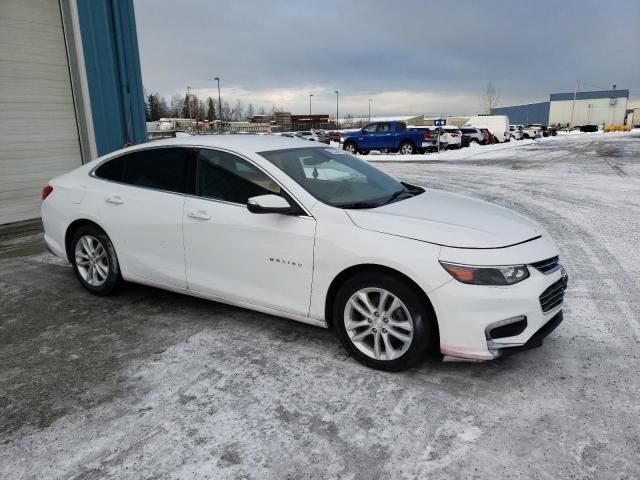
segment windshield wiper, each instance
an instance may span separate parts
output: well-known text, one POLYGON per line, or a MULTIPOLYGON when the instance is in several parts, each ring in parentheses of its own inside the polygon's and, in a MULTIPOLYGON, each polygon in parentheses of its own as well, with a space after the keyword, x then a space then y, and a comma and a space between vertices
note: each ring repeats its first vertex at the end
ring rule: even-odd
POLYGON ((338 204, 335 205, 336 207, 346 209, 362 209, 375 208, 381 206, 381 204, 376 202, 371 202, 359 201, 357 202, 338 204))
POLYGON ((416 194, 409 190, 405 189, 394 192, 384 203, 384 204, 388 204, 399 198, 399 197, 404 194, 408 194, 411 198, 412 197, 416 194))

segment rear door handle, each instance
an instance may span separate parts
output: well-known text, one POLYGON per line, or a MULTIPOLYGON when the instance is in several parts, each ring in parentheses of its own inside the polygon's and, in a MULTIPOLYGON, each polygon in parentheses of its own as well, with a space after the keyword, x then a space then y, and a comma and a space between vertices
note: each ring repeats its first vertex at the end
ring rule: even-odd
POLYGON ((106 198, 105 201, 108 203, 119 205, 124 203, 124 200, 118 195, 114 195, 106 198))
POLYGON ((210 220, 211 217, 203 210, 197 210, 199 211, 191 212, 187 212, 187 216, 194 219, 203 220, 210 220))

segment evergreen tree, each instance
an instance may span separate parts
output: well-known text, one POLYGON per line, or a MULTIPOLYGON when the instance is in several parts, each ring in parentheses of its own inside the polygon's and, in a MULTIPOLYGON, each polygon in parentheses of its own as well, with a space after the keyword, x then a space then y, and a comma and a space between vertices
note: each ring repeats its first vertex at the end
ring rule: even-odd
POLYGON ((212 122, 216 120, 216 109, 214 101, 212 97, 208 97, 207 100, 207 112, 206 117, 209 122, 212 122))

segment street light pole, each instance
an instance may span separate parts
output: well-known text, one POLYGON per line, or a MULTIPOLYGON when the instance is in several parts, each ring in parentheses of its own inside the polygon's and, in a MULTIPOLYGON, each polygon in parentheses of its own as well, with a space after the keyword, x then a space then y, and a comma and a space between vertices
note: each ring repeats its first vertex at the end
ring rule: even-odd
POLYGON ((218 91, 219 103, 219 112, 221 125, 222 127, 222 116, 223 118, 221 101, 220 86, 220 79, 219 77, 215 77, 215 79, 217 82, 218 91))
POLYGON ((368 101, 369 103, 369 107, 368 120, 370 124, 371 121, 371 99, 370 97, 368 101))
POLYGON ((309 113, 310 117, 312 113, 311 106, 311 97, 315 96, 311 93, 310 95, 309 93, 309 113))
MULTIPOLYGON (((190 130, 192 127, 192 117, 191 102, 191 98, 190 91, 191 87, 189 86, 187 86, 187 98, 189 114, 190 122, 190 130)), ((196 132, 197 130, 197 119, 196 121, 196 132)))
POLYGON ((336 130, 339 130, 339 91, 337 90, 335 90, 336 98, 336 130))

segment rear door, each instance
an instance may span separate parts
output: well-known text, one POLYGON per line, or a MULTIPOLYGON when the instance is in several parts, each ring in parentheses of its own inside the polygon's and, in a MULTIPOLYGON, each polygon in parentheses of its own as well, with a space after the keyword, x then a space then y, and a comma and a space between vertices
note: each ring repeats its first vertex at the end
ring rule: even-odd
POLYGON ((86 196, 95 196, 92 203, 96 205, 97 217, 113 242, 122 270, 125 275, 179 287, 186 287, 182 230, 182 221, 185 193, 193 192, 193 157, 190 149, 182 147, 150 148, 130 153, 104 163, 95 170, 94 175, 105 180, 93 182, 86 196))
POLYGON ((184 208, 184 241, 188 287, 193 290, 224 298, 301 315, 308 315, 313 271, 313 253, 316 222, 312 217, 275 214, 253 214, 246 207, 248 198, 265 194, 286 195, 274 180, 248 160, 226 151, 202 148, 197 154, 196 195, 187 197, 184 208))

